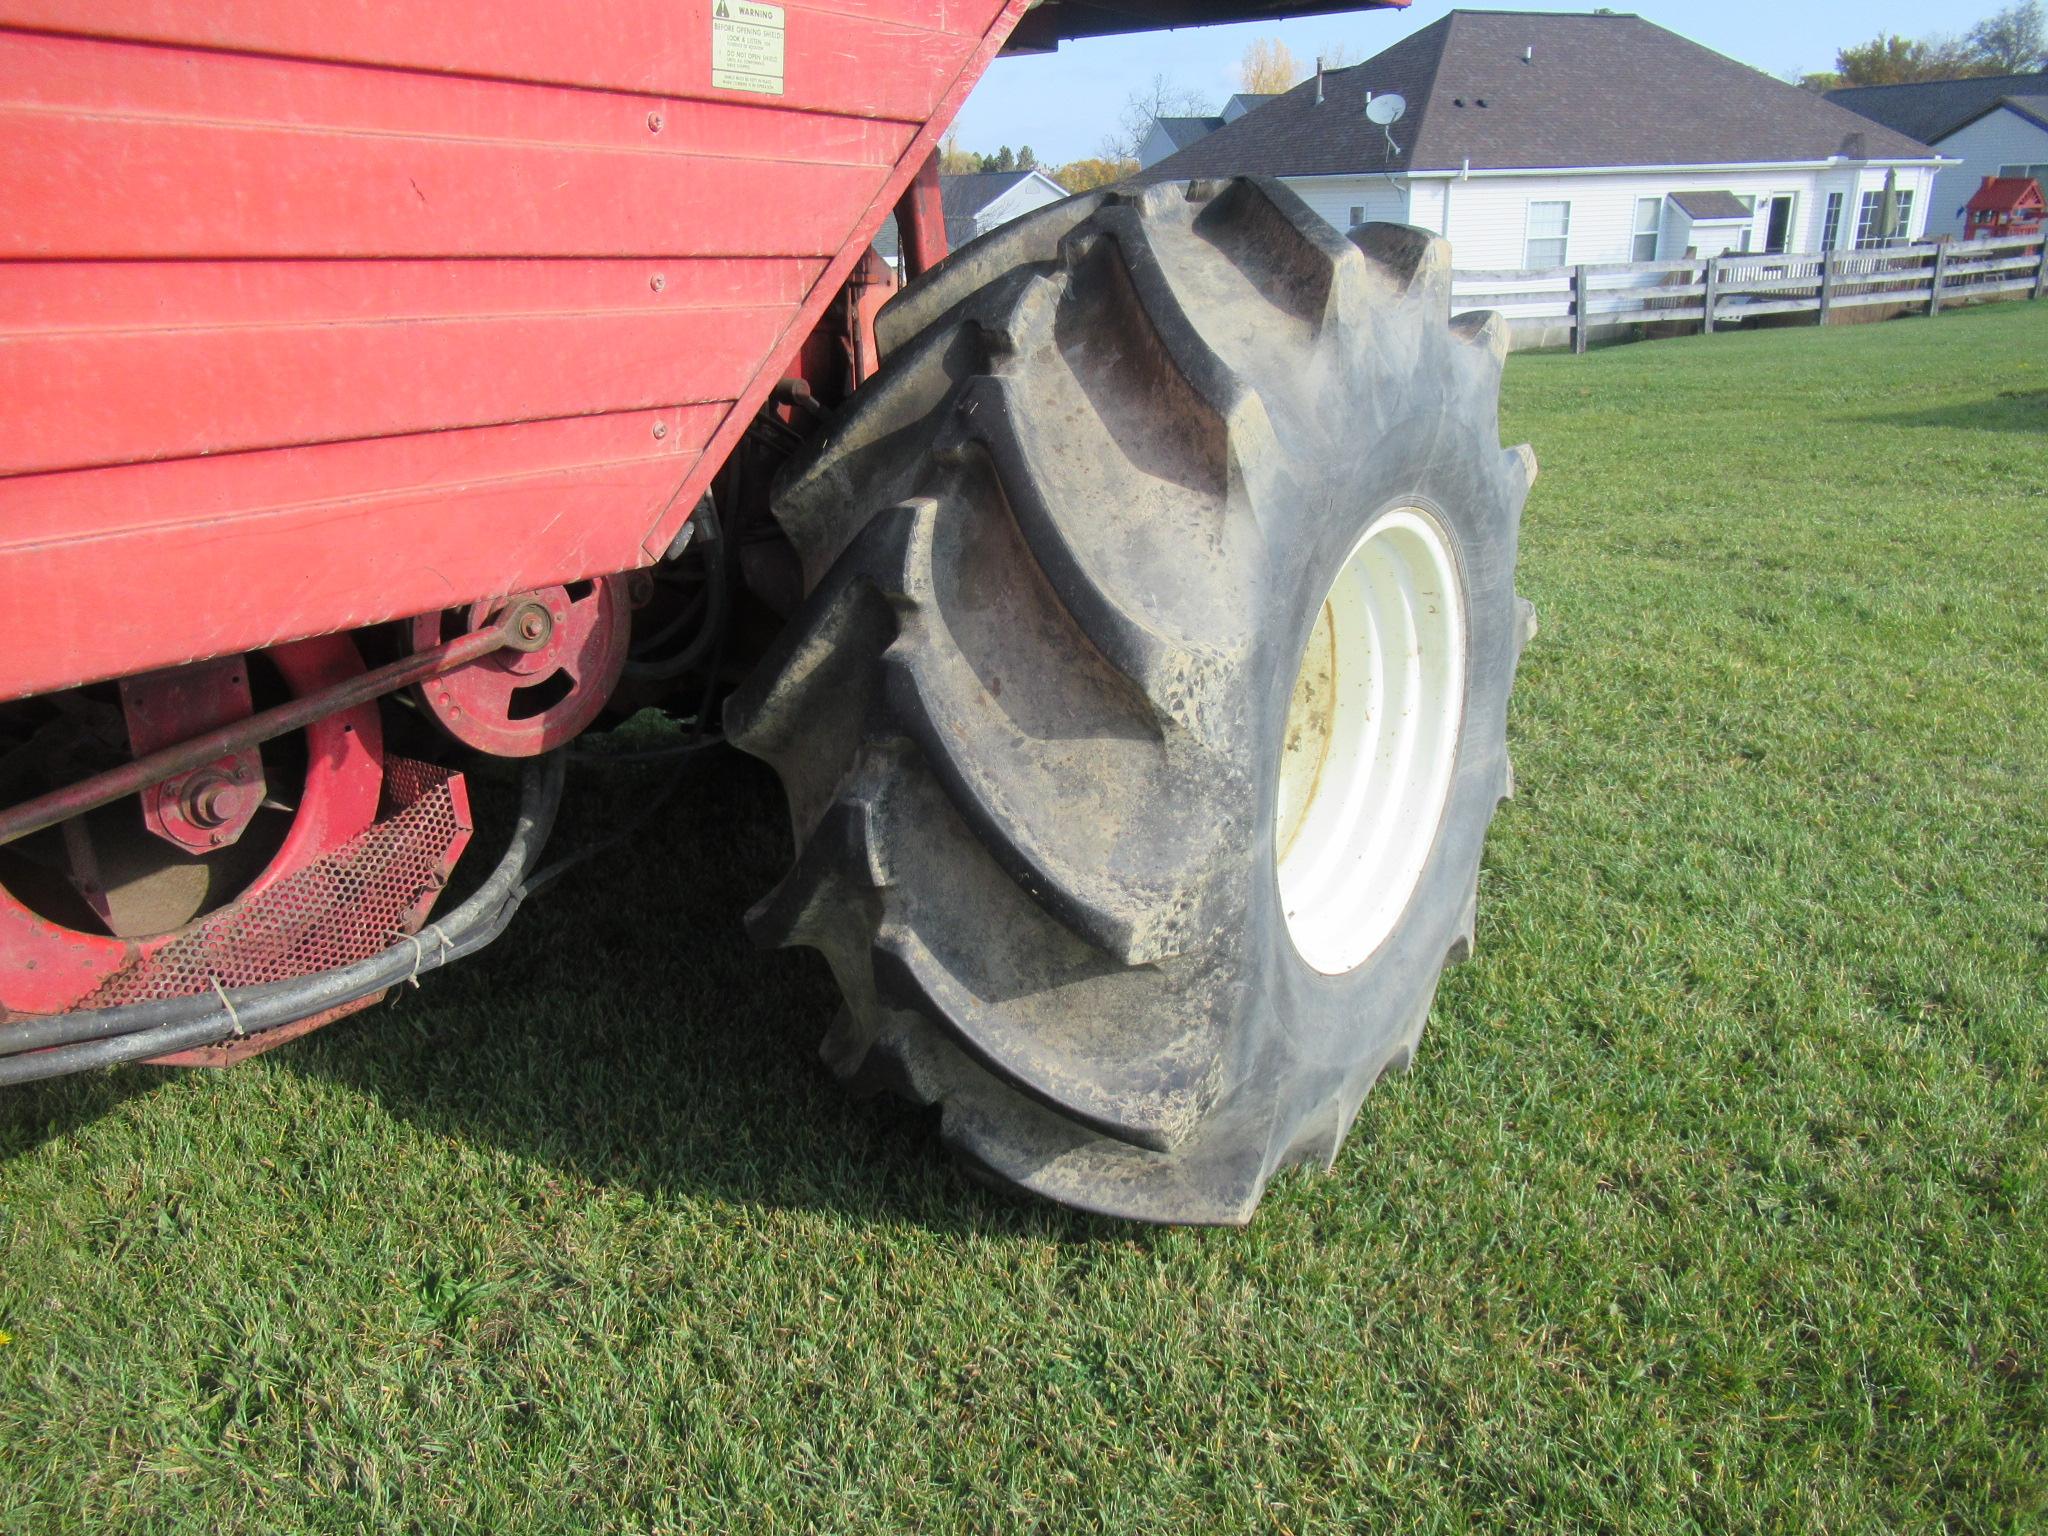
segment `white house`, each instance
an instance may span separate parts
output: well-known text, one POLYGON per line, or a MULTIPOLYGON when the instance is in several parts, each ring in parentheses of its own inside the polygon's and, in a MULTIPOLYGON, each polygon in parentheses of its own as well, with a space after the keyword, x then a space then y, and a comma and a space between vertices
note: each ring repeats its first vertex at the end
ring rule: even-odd
POLYGON ((1845 89, 1830 93, 1827 99, 1928 144, 1959 163, 1941 169, 1932 194, 1927 232, 1962 237, 1965 231, 1964 206, 1987 177, 2025 177, 2048 183, 2048 72, 1845 89))
MULTIPOLYGON (((1068 197, 1068 192, 1042 170, 947 174, 940 177, 942 206, 949 249, 956 249, 974 238, 1035 209, 1068 197)), ((885 220, 873 244, 894 270, 900 268, 898 231, 894 219, 885 220)))
POLYGON ((1156 116, 1137 152, 1141 168, 1148 168, 1167 156, 1182 149, 1242 116, 1253 108, 1273 99, 1273 93, 1238 93, 1230 97, 1220 114, 1205 116, 1156 116))
POLYGON ((1460 9, 1362 64, 1305 83, 1155 164, 1146 179, 1261 174, 1278 176, 1339 229, 1374 219, 1418 225, 1448 236, 1461 269, 1530 269, 1584 263, 1669 259, 1744 250, 1792 253, 1902 243, 1923 233, 1938 156, 1929 146, 1630 15, 1466 11, 1460 9), (1385 128, 1366 117, 1368 102, 1391 94, 1402 96, 1406 110, 1385 128))

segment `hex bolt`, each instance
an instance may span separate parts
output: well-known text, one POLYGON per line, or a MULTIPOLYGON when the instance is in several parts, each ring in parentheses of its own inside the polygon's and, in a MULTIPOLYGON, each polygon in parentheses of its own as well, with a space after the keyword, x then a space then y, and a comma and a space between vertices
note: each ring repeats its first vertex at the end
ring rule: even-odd
MULTIPOLYGON (((185 783, 177 799, 178 809, 186 821, 198 828, 212 828, 222 826, 229 818, 227 800, 229 788, 227 780, 219 772, 209 771, 194 776, 185 783)), ((218 835, 211 840, 216 843, 222 840, 218 835)))
POLYGON ((651 276, 649 280, 651 289, 658 293, 665 289, 666 282, 664 274, 656 273, 651 276))
POLYGON ((667 426, 665 422, 658 420, 653 424, 652 431, 653 437, 658 440, 664 438, 667 432, 667 426))
POLYGON ((542 649, 553 635, 556 627, 556 618, 541 601, 529 599, 520 603, 510 616, 496 620, 509 626, 504 632, 510 649, 531 654, 542 649))
POLYGON ((657 111, 647 114, 647 125, 650 132, 657 134, 661 132, 664 125, 663 115, 657 111))

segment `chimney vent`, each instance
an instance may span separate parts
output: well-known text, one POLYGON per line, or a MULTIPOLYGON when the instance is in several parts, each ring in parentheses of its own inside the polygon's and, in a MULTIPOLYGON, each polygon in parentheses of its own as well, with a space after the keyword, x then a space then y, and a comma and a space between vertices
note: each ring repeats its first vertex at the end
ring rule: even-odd
POLYGON ((1316 57, 1315 76, 1314 104, 1321 105, 1324 100, 1324 61, 1322 55, 1316 57))

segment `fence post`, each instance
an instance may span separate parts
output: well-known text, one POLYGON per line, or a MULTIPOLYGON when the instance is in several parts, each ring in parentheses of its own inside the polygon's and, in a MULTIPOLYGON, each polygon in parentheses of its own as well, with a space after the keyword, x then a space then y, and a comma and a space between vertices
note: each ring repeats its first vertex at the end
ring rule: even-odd
POLYGON ((1945 280, 1949 246, 1948 241, 1941 241, 1936 245, 1927 315, 1931 318, 1938 314, 1941 306, 1942 286, 1945 280))
POLYGON ((1572 279, 1573 311, 1573 352, 1581 355, 1587 351, 1590 319, 1587 302, 1588 280, 1587 267, 1582 264, 1574 267, 1572 279))
POLYGON ((2048 291, 2048 239, 2044 239, 2037 266, 2033 288, 2030 297, 2037 300, 2044 296, 2044 291, 2048 291))
POLYGON ((1837 254, 1831 250, 1823 253, 1817 323, 1824 326, 1829 322, 1836 274, 1837 254))
POLYGON ((1708 257, 1705 263, 1703 306, 1703 334, 1712 334, 1715 324, 1715 308, 1718 294, 1719 274, 1719 257, 1708 257))

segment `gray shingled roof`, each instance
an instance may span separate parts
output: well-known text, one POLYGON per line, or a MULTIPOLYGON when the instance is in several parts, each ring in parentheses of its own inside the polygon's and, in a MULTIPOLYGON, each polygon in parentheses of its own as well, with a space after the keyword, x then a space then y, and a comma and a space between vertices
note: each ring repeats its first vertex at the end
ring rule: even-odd
POLYGON ((1154 119, 1155 126, 1163 130, 1176 150, 1184 148, 1225 125, 1221 116, 1162 116, 1154 119))
POLYGON ((1311 80, 1155 164, 1144 179, 1243 174, 1296 175, 1458 170, 1469 156, 1473 170, 1785 162, 1828 159, 1929 159, 1927 146, 1633 16, 1459 10, 1357 66, 1328 74, 1320 106, 1311 80), (1382 130, 1363 117, 1367 93, 1404 95, 1408 112, 1392 131, 1400 152, 1390 157, 1382 130))
POLYGON ((1679 191, 1671 194, 1671 200, 1694 221, 1701 221, 1738 219, 1749 217, 1753 210, 1732 192, 1725 190, 1679 191))
POLYGON ((1922 82, 1881 86, 1843 88, 1827 93, 1828 100, 1925 143, 1935 143, 2009 98, 2021 98, 2013 103, 2028 111, 2021 101, 2032 97, 2035 117, 2045 116, 2039 99, 2048 94, 2048 72, 1922 82))
POLYGON ((943 212, 949 222, 957 218, 971 219, 990 203, 1032 175, 1030 170, 948 174, 940 177, 943 212))
POLYGON ((2036 125, 2048 130, 2048 94, 2015 95, 2002 97, 1997 105, 2009 107, 2034 121, 2036 125))

